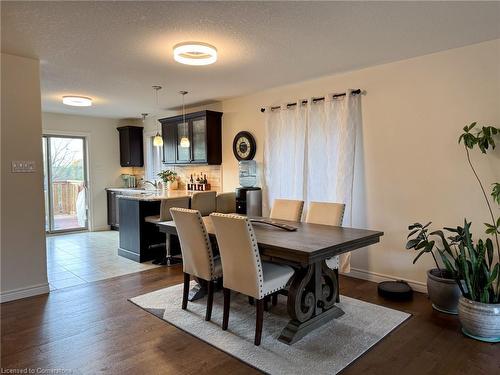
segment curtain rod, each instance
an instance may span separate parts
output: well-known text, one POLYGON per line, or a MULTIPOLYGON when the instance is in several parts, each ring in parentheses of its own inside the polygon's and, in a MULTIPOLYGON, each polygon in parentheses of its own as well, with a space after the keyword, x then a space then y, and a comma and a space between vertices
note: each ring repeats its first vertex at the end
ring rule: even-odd
MULTIPOLYGON (((319 101, 325 100, 325 97, 320 97, 316 98, 312 98, 311 100, 313 104, 319 101)), ((341 97, 346 96, 346 93, 340 93, 338 94, 333 94, 332 97, 333 99, 341 97)), ((357 95, 362 94, 362 93, 361 89, 356 89, 351 92, 352 95, 357 95)), ((297 102, 293 103, 289 103, 285 106, 288 108, 297 105, 297 102)), ((276 106, 274 107, 270 107, 271 111, 276 109, 280 109, 282 107, 280 106, 276 106)), ((299 103, 303 105, 308 103, 308 100, 303 100, 299 103)), ((260 109, 262 113, 266 111, 265 107, 260 109)))

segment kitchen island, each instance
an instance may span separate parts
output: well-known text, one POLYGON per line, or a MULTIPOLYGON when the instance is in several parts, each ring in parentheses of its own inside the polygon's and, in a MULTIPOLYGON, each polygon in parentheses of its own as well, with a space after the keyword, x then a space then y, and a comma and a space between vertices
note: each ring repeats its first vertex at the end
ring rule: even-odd
MULTIPOLYGON (((143 262, 160 258, 165 250, 165 234, 160 233, 156 225, 145 221, 146 216, 154 216, 160 214, 160 201, 163 199, 176 197, 191 196, 193 193, 186 190, 174 190, 170 191, 154 190, 139 190, 130 194, 128 190, 126 195, 117 195, 119 210, 119 244, 118 253, 119 255, 138 262, 143 262)), ((173 254, 178 253, 180 250, 178 243, 173 241, 171 249, 173 254)))

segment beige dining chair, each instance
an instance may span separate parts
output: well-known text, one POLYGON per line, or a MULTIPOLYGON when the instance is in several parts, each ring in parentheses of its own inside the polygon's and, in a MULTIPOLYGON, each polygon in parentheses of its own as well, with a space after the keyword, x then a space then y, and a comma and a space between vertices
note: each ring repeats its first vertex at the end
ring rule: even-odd
POLYGON ((216 197, 216 212, 223 213, 235 213, 236 211, 236 193, 234 192, 226 192, 224 193, 218 193, 216 197))
POLYGON ((208 293, 205 320, 210 321, 212 311, 214 288, 214 281, 222 276, 222 271, 221 262, 219 257, 214 257, 210 241, 200 212, 196 210, 177 208, 171 208, 170 211, 175 223, 176 229, 180 242, 183 261, 183 267, 184 279, 183 288, 182 309, 187 309, 189 286, 191 276, 207 281, 208 285, 208 293))
MULTIPOLYGON (((329 202, 311 202, 307 212, 305 222, 309 223, 334 226, 342 226, 345 209, 345 204, 329 202)), ((334 270, 338 279, 339 260, 339 256, 335 256, 326 260, 326 263, 329 268, 334 270)), ((339 302, 339 297, 337 294, 336 300, 339 302)))
MULTIPOLYGON (((149 223, 155 224, 162 221, 169 221, 173 220, 170 212, 170 208, 176 207, 181 208, 189 208, 190 202, 189 196, 182 197, 174 197, 161 199, 160 204, 160 215, 147 216, 144 220, 149 223)), ((180 263, 180 260, 173 257, 171 253, 171 239, 170 235, 166 235, 165 247, 165 251, 163 255, 158 259, 154 261, 154 264, 169 265, 180 263)), ((150 245, 150 247, 156 247, 163 246, 163 243, 159 243, 150 245)))
POLYGON ((299 200, 275 199, 270 213, 270 218, 273 219, 293 221, 300 221, 301 219, 304 203, 303 201, 299 200))
POLYGON ((204 192, 196 192, 192 194, 191 201, 191 209, 200 211, 202 216, 207 216, 211 213, 216 211, 216 191, 206 191, 204 192))
POLYGON ((230 295, 231 290, 244 294, 255 299, 256 311, 256 323, 254 345, 260 345, 262 332, 264 304, 264 298, 284 289, 294 272, 293 268, 284 265, 261 261, 257 242, 253 228, 248 218, 236 215, 213 213, 210 217, 214 227, 222 263, 224 304, 222 329, 227 330, 229 321, 230 295))

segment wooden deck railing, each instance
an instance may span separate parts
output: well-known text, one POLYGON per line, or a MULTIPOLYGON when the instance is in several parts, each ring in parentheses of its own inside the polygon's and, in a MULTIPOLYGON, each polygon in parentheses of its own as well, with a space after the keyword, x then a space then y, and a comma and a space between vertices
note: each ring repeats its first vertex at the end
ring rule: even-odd
POLYGON ((52 186, 53 196, 53 205, 54 215, 62 214, 69 215, 76 215, 76 202, 79 191, 80 186, 82 186, 83 181, 73 180, 66 180, 64 181, 54 181, 52 186))

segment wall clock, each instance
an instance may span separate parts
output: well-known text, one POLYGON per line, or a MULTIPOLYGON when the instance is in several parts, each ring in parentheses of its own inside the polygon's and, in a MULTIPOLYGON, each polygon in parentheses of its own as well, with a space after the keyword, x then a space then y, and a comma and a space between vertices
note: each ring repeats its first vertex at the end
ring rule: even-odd
POLYGON ((235 137, 233 141, 233 152, 237 160, 251 160, 254 158, 256 151, 256 142, 253 136, 249 132, 245 131, 240 131, 235 137))

